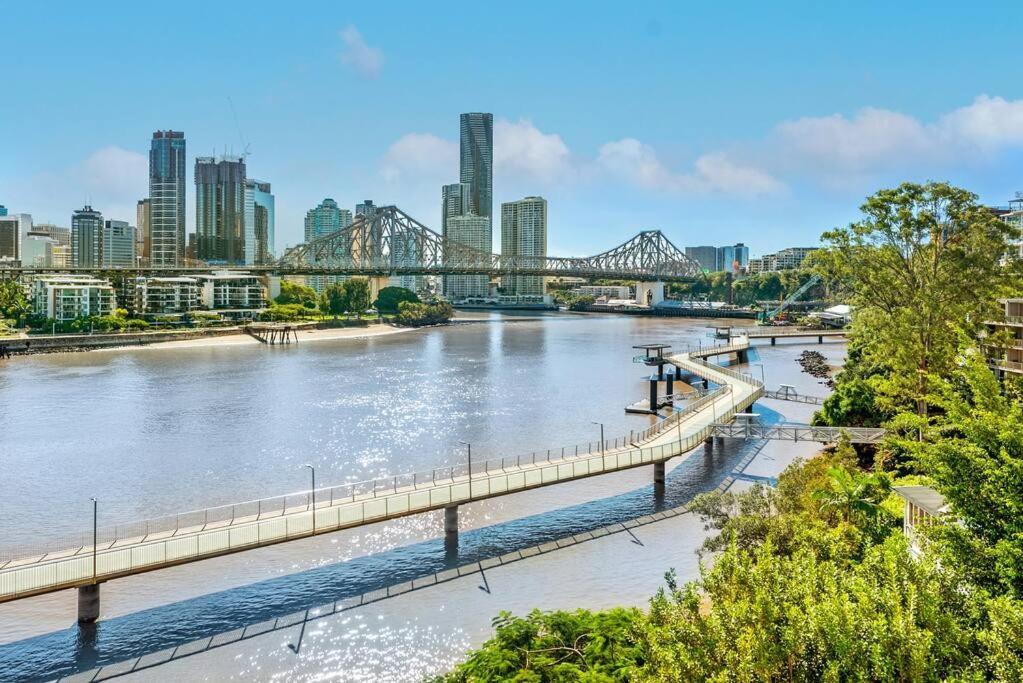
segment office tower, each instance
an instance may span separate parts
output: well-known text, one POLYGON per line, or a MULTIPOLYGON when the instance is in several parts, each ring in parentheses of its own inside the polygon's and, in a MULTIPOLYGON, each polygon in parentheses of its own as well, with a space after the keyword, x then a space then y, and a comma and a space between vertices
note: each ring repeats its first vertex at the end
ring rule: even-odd
POLYGON ((219 161, 211 157, 196 157, 194 176, 196 190, 196 257, 212 264, 240 265, 245 263, 245 191, 246 171, 244 159, 224 156, 219 161))
POLYGON ((469 198, 470 192, 470 185, 467 183, 455 183, 442 186, 442 198, 441 231, 442 235, 447 235, 447 223, 450 217, 465 215, 470 212, 469 198))
POLYGON ((725 246, 717 248, 716 265, 715 271, 725 271, 729 272, 733 271, 733 266, 735 258, 734 246, 725 246))
POLYGON ((0 217, 0 264, 20 261, 21 250, 20 249, 20 227, 18 219, 16 217, 4 215, 0 217))
POLYGON ((748 267, 749 259, 749 248, 743 243, 737 243, 734 247, 734 258, 738 265, 740 270, 744 270, 748 267))
POLYGON ((5 216, 7 216, 7 209, 4 205, 0 205, 0 217, 5 216))
POLYGON ((701 269, 706 272, 711 272, 717 270, 717 249, 712 246, 699 246, 695 247, 685 247, 685 255, 698 263, 701 269))
POLYGON ((186 162, 184 133, 179 131, 154 131, 151 144, 149 169, 150 177, 150 219, 149 223, 150 239, 149 257, 153 266, 177 266, 183 263, 185 255, 185 168, 186 162))
POLYGON ((72 259, 74 267, 85 268, 98 268, 101 264, 101 252, 103 225, 103 217, 101 213, 93 210, 91 206, 87 205, 81 209, 73 212, 71 224, 72 242, 72 259))
POLYGON ((260 265, 270 263, 273 258, 274 228, 274 200, 270 183, 253 179, 246 179, 245 184, 245 264, 250 265, 260 265))
POLYGON ((33 226, 33 232, 37 233, 44 234, 55 240, 58 244, 71 247, 71 229, 47 223, 40 223, 33 226))
POLYGON ((137 225, 137 237, 138 241, 137 254, 140 258, 147 259, 151 259, 151 246, 152 242, 151 227, 151 199, 147 198, 137 202, 137 213, 136 217, 137 225))
POLYGON ((304 224, 304 241, 308 243, 320 237, 331 234, 352 225, 352 215, 350 210, 340 208, 333 198, 325 198, 318 206, 307 211, 304 224))
MULTIPOLYGON (((460 115, 460 182, 468 184, 470 197, 469 212, 488 218, 492 216, 493 116, 488 113, 466 113, 460 115)), ((486 250, 491 251, 489 245, 486 250)))
MULTIPOLYGON (((492 229, 490 217, 470 215, 449 217, 447 225, 448 239, 476 250, 489 252, 492 241, 492 229)), ((485 297, 489 295, 490 276, 484 275, 451 275, 444 278, 445 295, 452 300, 458 300, 470 297, 485 297)))
POLYGON ((137 265, 137 239, 136 228, 125 221, 115 220, 105 220, 103 228, 100 246, 100 264, 105 268, 132 267, 137 265))
POLYGON ((49 267, 53 265, 52 260, 53 249, 59 244, 45 231, 34 229, 21 239, 21 265, 28 267, 49 267))
MULTIPOLYGON (((541 267, 547 254, 547 203, 544 198, 536 196, 501 204, 501 257, 517 257, 519 265, 541 267)), ((506 294, 542 296, 545 292, 543 276, 525 275, 516 275, 501 279, 506 294)))

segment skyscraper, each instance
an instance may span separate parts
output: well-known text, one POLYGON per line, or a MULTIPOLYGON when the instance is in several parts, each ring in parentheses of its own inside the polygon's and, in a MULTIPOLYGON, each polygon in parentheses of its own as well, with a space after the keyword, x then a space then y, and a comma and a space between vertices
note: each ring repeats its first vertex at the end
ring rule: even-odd
MULTIPOLYGON (((479 251, 490 252, 492 243, 492 228, 490 218, 470 214, 448 218, 447 225, 447 239, 479 251)), ((445 295, 452 300, 458 300, 470 297, 485 297, 489 295, 490 276, 484 275, 450 275, 444 277, 445 295)))
POLYGON ((352 224, 352 212, 347 209, 341 209, 333 199, 327 197, 314 208, 307 210, 305 216, 305 242, 311 242, 315 239, 347 227, 352 224))
MULTIPOLYGON (((536 259, 538 265, 547 254, 547 203, 544 198, 536 196, 501 204, 501 218, 502 256, 536 259)), ((543 276, 523 275, 517 275, 501 279, 506 294, 527 295, 544 295, 544 280, 543 276)), ((519 261, 524 264, 530 261, 519 261)))
POLYGON ((364 215, 370 218, 374 217, 379 207, 375 206, 373 200, 367 199, 361 203, 356 205, 356 209, 355 216, 364 215))
POLYGON ((248 178, 245 183, 245 261, 247 265, 268 263, 273 259, 274 239, 274 200, 270 183, 248 178))
POLYGON ((467 183, 456 183, 442 186, 442 198, 441 229, 442 235, 447 236, 447 222, 451 217, 465 215, 469 213, 470 209, 470 185, 467 183))
POLYGON ((21 255, 20 243, 21 244, 19 223, 16 217, 3 215, 0 219, 0 263, 9 262, 20 261, 21 255))
POLYGON ((181 266, 185 256, 185 140, 183 132, 169 131, 154 131, 150 153, 150 258, 153 266, 181 266))
POLYGON ((0 217, 5 216, 7 216, 7 209, 4 205, 0 205, 0 217))
POLYGON ((216 264, 240 265, 245 263, 245 162, 241 158, 223 157, 218 161, 212 157, 196 157, 194 176, 196 188, 196 258, 216 264))
POLYGON ((71 224, 72 250, 72 262, 75 267, 90 268, 100 267, 101 262, 102 235, 104 224, 102 213, 93 210, 91 206, 87 205, 81 209, 73 212, 71 224))
POLYGON ((493 118, 491 113, 466 113, 460 115, 460 182, 469 184, 469 211, 477 216, 492 217, 492 194, 493 118))
POLYGON ((137 235, 138 243, 137 254, 140 258, 151 259, 151 246, 152 242, 151 227, 151 199, 147 198, 137 202, 137 235))
POLYGON ((718 270, 717 265, 717 249, 713 246, 697 246, 695 247, 685 247, 685 255, 698 263, 701 269, 706 272, 712 272, 718 270))
POLYGON ((137 265, 137 241, 136 228, 125 221, 115 220, 106 220, 103 226, 100 244, 100 264, 104 267, 131 267, 137 265))

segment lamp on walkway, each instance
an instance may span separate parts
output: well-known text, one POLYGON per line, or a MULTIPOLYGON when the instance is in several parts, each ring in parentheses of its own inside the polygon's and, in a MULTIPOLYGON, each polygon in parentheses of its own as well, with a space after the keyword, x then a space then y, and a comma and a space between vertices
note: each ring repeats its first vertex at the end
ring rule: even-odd
POLYGON ((600 429, 600 433, 601 453, 603 455, 605 451, 604 429, 604 425, 603 423, 591 421, 591 424, 599 425, 600 429))
POLYGON ((315 468, 310 464, 305 464, 304 467, 309 468, 311 475, 311 493, 310 497, 311 501, 311 508, 313 517, 312 522, 313 533, 315 533, 315 492, 316 488, 315 483, 315 468))

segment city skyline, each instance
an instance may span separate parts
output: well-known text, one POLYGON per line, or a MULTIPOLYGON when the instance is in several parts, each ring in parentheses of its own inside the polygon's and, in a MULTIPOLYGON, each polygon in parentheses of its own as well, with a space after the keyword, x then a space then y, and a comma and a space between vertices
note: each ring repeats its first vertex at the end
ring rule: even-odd
MULTIPOLYGON (((1023 59, 999 41, 959 51, 966 34, 1008 21, 1021 10, 1011 5, 985 6, 963 16, 953 4, 938 4, 923 16, 911 9, 751 7, 742 12, 661 5, 621 9, 617 17, 591 17, 568 36, 557 25, 569 12, 559 7, 541 27, 523 17, 503 18, 483 60, 468 60, 450 46, 467 26, 497 26, 493 8, 475 8, 454 22, 441 21, 423 8, 406 7, 407 27, 394 27, 381 9, 323 6, 299 13, 276 8, 244 17, 204 6, 209 21, 177 23, 173 35, 125 32, 124 49, 140 56, 115 70, 104 68, 105 58, 87 54, 68 59, 73 32, 147 25, 157 10, 139 7, 102 10, 67 7, 67 25, 53 26, 52 47, 43 55, 31 51, 32 28, 50 25, 39 7, 8 7, 9 22, 23 27, 0 46, 0 57, 14 65, 33 53, 33 69, 12 69, 6 87, 23 94, 30 114, 5 121, 5 160, 0 172, 0 201, 12 212, 32 214, 37 221, 65 224, 70 211, 88 202, 115 219, 132 221, 137 200, 150 195, 145 183, 146 141, 156 129, 183 130, 193 155, 251 150, 249 173, 275 184, 278 252, 301 241, 304 213, 326 196, 349 208, 362 196, 399 207, 441 232, 437 186, 458 180, 458 140, 451 121, 463 111, 494 113, 494 205, 537 194, 550 201, 551 252, 583 255, 641 229, 659 228, 679 245, 701 244, 708 230, 766 253, 794 244, 813 244, 823 230, 850 222, 865 195, 903 179, 944 179, 976 191, 987 204, 1004 204, 1023 183, 1016 170, 1023 159, 1023 91, 1009 79, 1023 59), (225 57, 225 41, 205 40, 218 23, 249 36, 274 37, 274 57, 249 50, 232 80, 201 67, 225 57), (68 121, 64 103, 88 91, 132 91, 114 116, 83 111, 68 121), (427 97, 454 71, 478 85, 470 96, 427 97), (505 35, 527 27, 533 48, 527 58, 505 35), (732 47, 723 51, 711 28, 728 24, 732 47), (619 43, 613 59, 598 37, 614 32, 619 43), (259 89, 238 91, 236 82, 261 82, 259 89), (430 48, 431 65, 420 64, 417 55, 430 48), (789 27, 762 35, 764 24, 789 27), (165 62, 148 55, 172 54, 165 62)), ((196 230, 191 206, 185 213, 189 232, 196 230)))

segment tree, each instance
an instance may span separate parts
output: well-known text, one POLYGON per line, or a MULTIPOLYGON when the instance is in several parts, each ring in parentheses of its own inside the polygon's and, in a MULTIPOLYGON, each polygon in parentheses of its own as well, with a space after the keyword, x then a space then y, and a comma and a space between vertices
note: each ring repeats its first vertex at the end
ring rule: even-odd
POLYGON ((345 313, 347 309, 348 302, 347 293, 342 283, 332 283, 325 288, 321 302, 321 310, 325 313, 332 315, 336 317, 345 313))
POLYGON ((394 321, 397 325, 415 327, 443 324, 448 322, 453 315, 454 309, 448 302, 440 301, 428 304, 424 303, 405 302, 400 303, 398 307, 398 313, 395 317, 394 321))
POLYGON ((847 227, 826 232, 822 237, 831 250, 829 266, 850 286, 857 313, 853 330, 865 343, 864 354, 889 365, 890 377, 879 389, 895 405, 914 405, 920 415, 927 416, 928 374, 948 371, 957 346, 957 329, 966 328, 976 335, 986 320, 997 314, 996 300, 1018 273, 1018 264, 1012 263, 1009 270, 999 265, 999 257, 1006 253, 1016 231, 978 203, 976 195, 942 182, 923 185, 908 183, 876 193, 861 207, 863 219, 847 227))
POLYGON ((283 305, 294 304, 298 304, 307 308, 314 309, 317 307, 318 299, 316 291, 311 287, 285 279, 281 279, 281 292, 274 300, 275 303, 283 305))
POLYGON ((28 313, 29 309, 28 301, 24 289, 20 284, 13 280, 2 280, 0 283, 0 318, 20 319, 28 313))
POLYGON ((393 314, 398 312, 398 307, 401 302, 408 302, 417 303, 421 300, 414 292, 406 288, 394 286, 389 286, 381 289, 376 300, 373 305, 381 313, 388 313, 393 314))
POLYGON ((341 283, 343 288, 343 302, 345 312, 352 313, 359 315, 369 308, 371 299, 370 294, 370 289, 368 280, 364 278, 351 278, 341 283))

